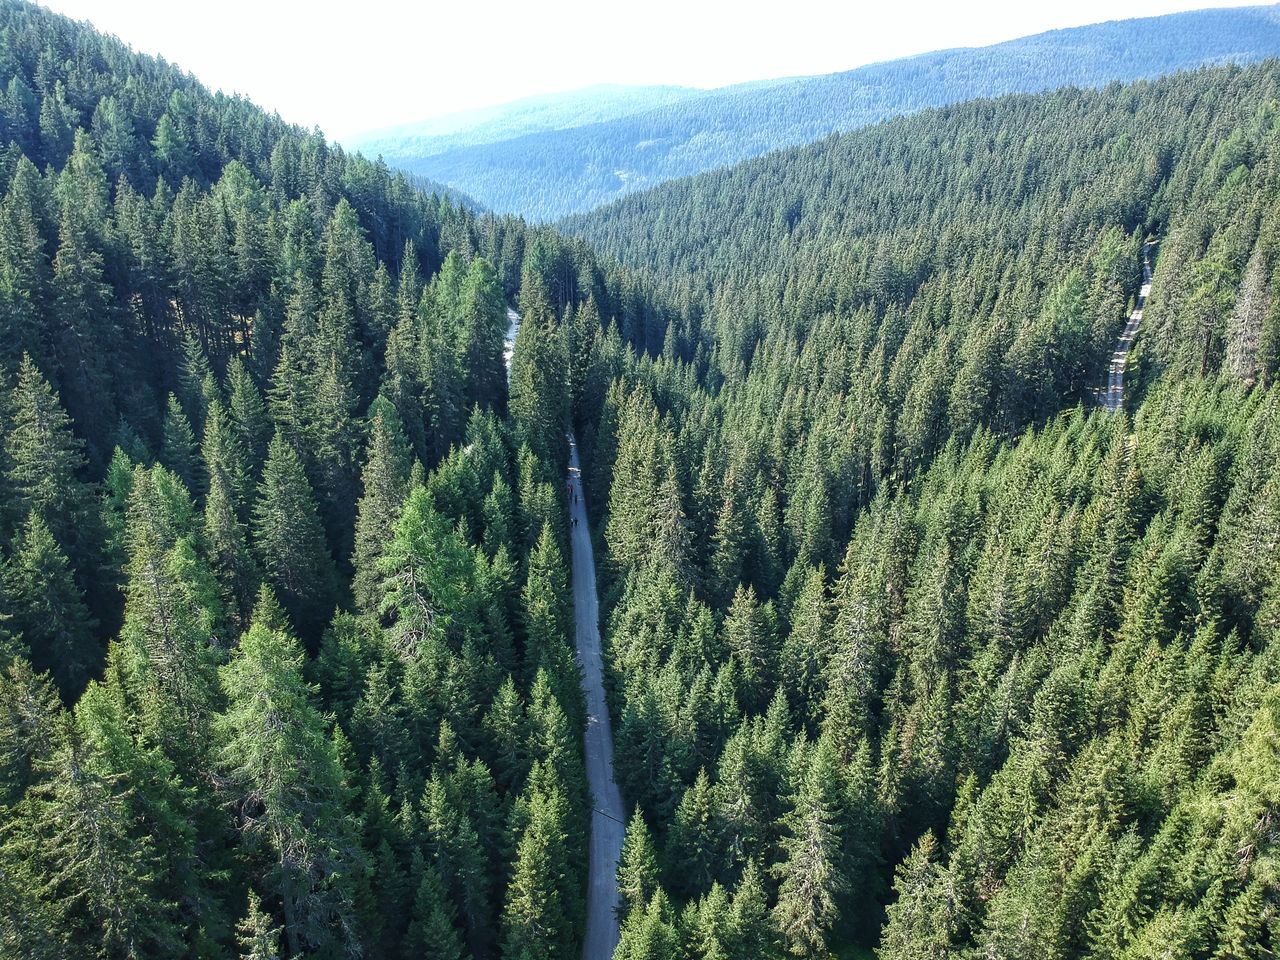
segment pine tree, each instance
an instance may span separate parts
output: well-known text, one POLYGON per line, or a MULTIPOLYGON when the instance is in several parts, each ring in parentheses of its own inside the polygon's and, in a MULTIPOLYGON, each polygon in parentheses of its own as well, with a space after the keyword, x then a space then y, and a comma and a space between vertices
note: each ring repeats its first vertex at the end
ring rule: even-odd
POLYGON ((39 514, 32 512, 15 546, 13 559, 4 570, 4 591, 14 618, 9 628, 16 631, 29 651, 33 665, 40 671, 51 671, 65 699, 72 702, 96 668, 101 652, 94 636, 94 625, 73 577, 66 557, 39 514))
POLYGON ((228 707, 215 720, 220 765, 236 798, 236 822, 247 843, 261 843, 273 865, 261 879, 262 888, 281 900, 285 936, 291 954, 326 950, 353 936, 351 879, 363 868, 363 856, 344 811, 347 789, 338 754, 315 702, 315 690, 302 678, 303 650, 288 634, 265 623, 263 614, 255 614, 254 623, 219 676, 228 707))
POLYGON ((336 573, 319 518, 313 493, 297 454, 281 434, 277 433, 271 443, 254 511, 254 544, 265 581, 275 589, 303 638, 317 638, 323 625, 331 617, 337 598, 336 573))
POLYGON ((247 913, 237 926, 237 940, 241 960, 283 960, 280 948, 280 928, 273 925, 272 918, 264 912, 261 900, 255 893, 250 892, 247 913))
POLYGON ((358 504, 355 532, 353 564, 356 572, 353 587, 356 601, 364 610, 377 611, 381 599, 377 588, 380 578, 378 563, 391 536, 408 492, 409 460, 407 443, 400 428, 394 406, 389 403, 377 403, 371 418, 371 432, 363 475, 364 493, 358 504))

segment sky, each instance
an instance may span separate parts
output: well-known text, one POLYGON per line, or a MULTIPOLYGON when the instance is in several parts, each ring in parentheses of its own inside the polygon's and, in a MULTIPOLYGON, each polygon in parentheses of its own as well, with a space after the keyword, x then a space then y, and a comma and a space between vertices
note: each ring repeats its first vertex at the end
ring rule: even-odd
POLYGON ((841 71, 868 63, 949 47, 985 45, 1049 29, 1216 6, 1248 5, 1230 0, 1064 0, 958 3, 953 0, 895 0, 889 3, 852 0, 634 0, 629 4, 608 0, 310 0, 39 0, 42 5, 116 35, 140 52, 163 55, 215 89, 242 94, 291 122, 317 127, 340 141, 357 133, 535 95, 605 83, 664 84, 711 87, 750 80, 841 71))

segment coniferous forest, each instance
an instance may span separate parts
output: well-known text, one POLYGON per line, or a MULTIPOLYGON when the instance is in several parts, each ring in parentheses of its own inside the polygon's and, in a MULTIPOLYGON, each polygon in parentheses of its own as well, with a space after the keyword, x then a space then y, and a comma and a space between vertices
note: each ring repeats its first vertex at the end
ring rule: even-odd
POLYGON ((576 558, 584 525, 594 544, 614 766, 628 818, 616 875, 620 960, 1159 960, 1266 960, 1280 947, 1280 61, 1204 69, 1126 85, 1007 96, 926 111, 662 186, 550 228, 483 211, 200 83, 173 66, 20 0, 0 0, 0 958, 334 958, 556 960, 583 956, 596 796, 589 785, 576 558), (1102 409, 1096 393, 1144 280, 1144 257, 1154 271, 1118 414, 1102 409), (509 309, 521 318, 508 367, 509 309))

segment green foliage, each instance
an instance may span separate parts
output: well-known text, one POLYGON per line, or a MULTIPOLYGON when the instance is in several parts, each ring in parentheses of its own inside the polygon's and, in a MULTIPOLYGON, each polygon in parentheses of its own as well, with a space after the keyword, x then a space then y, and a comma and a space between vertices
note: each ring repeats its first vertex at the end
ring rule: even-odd
POLYGON ((277 433, 271 444, 265 465, 254 512, 254 538, 260 566, 268 583, 275 589, 304 637, 315 637, 332 613, 337 593, 336 573, 319 518, 316 503, 299 457, 282 435, 277 433))
MULTIPOLYGON (((583 711, 570 642, 559 465, 527 452, 517 468, 502 356, 507 304, 523 277, 544 291, 545 323, 554 328, 579 286, 611 304, 621 292, 583 245, 513 220, 483 219, 240 99, 211 94, 182 72, 30 4, 0 5, 0 132, 13 151, 0 167, 0 816, 0 954, 29 957, 434 956, 497 960, 501 913, 531 809, 552 810, 562 920, 552 949, 565 956, 579 938, 588 815, 578 727, 583 711)), ((549 394, 561 445, 568 392, 567 359, 559 394, 549 394)))
POLYGON ((362 855, 344 812, 345 772, 314 701, 315 691, 302 679, 303 650, 288 634, 257 619, 219 676, 228 706, 215 722, 220 742, 219 761, 232 785, 237 825, 249 845, 260 846, 273 865, 264 879, 268 889, 282 902, 285 938, 293 955, 303 951, 326 951, 353 923, 350 882, 359 869, 362 855))
POLYGON ((11 149, 0 169, 0 655, 0 952, 17 956, 570 957, 583 930, 590 812, 567 569, 566 429, 576 428, 604 576, 605 674, 617 731, 617 779, 636 811, 621 865, 623 956, 773 960, 878 947, 883 956, 1264 956, 1276 947, 1275 853, 1280 407, 1274 381, 1277 68, 1215 69, 1135 87, 978 103, 907 118, 672 188, 601 214, 590 228, 639 272, 602 264, 583 242, 432 199, 385 170, 31 5, 0 5, 0 120, 11 149), (1163 236, 1126 415, 1081 410, 1139 280, 1146 233, 1163 236), (500 355, 509 297, 524 312, 508 393, 500 355))
POLYGON ((15 545, 13 558, 5 571, 4 593, 12 618, 9 628, 22 638, 27 648, 26 653, 38 671, 51 671, 65 697, 74 699, 95 669, 101 654, 93 637, 93 624, 71 572, 68 560, 39 514, 33 512, 15 545))

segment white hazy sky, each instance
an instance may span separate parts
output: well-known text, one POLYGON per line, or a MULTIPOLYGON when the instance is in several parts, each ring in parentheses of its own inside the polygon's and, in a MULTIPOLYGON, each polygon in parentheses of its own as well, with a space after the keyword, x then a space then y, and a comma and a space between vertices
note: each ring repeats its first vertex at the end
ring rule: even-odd
POLYGON ((664 83, 708 87, 754 79, 833 72, 872 62, 948 47, 983 45, 1054 28, 1216 6, 1246 5, 1230 0, 1014 0, 1007 2, 920 0, 867 3, 863 0, 640 0, 625 4, 606 0, 311 0, 39 0, 45 6, 114 34, 141 52, 163 55, 214 88, 241 93, 292 122, 318 127, 337 139, 362 131, 539 94, 603 83, 664 83))

